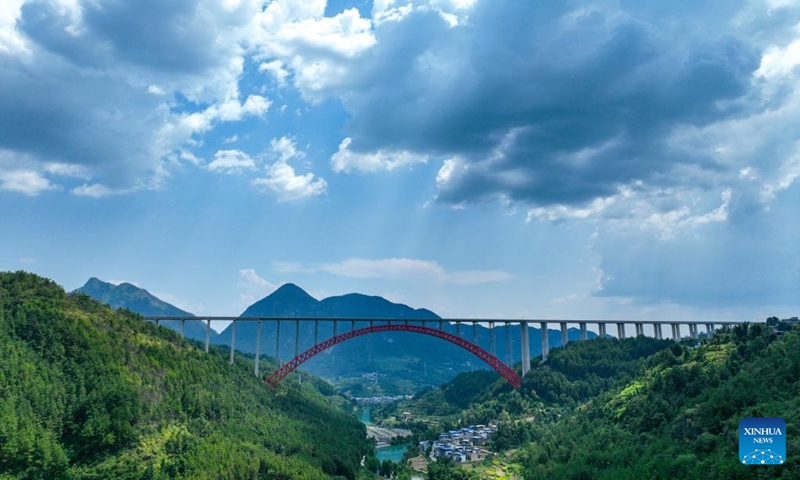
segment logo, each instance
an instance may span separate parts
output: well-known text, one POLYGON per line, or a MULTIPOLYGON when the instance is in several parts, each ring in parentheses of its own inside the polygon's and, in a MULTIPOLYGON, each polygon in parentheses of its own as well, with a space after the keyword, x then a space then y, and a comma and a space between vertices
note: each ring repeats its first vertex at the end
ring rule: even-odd
POLYGON ((779 465, 786 462, 786 422, 780 418, 745 418, 739 422, 739 458, 742 463, 748 465, 779 465))

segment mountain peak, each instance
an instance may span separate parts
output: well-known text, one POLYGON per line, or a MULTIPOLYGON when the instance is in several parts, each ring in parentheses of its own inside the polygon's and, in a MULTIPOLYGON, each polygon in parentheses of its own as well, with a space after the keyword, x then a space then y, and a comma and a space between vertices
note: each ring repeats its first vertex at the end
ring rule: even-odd
POLYGON ((319 302, 300 287, 292 283, 287 283, 282 285, 272 293, 253 304, 244 311, 240 316, 287 316, 291 317, 304 316, 310 316, 319 302))
POLYGON ((277 295, 281 296, 286 295, 295 295, 310 296, 307 292, 300 287, 293 283, 285 283, 275 290, 270 296, 277 295))
POLYGON ((126 282, 116 285, 101 280, 95 277, 91 277, 84 286, 75 291, 83 293, 115 309, 125 308, 145 316, 167 315, 182 316, 190 316, 191 314, 157 298, 146 290, 126 282))

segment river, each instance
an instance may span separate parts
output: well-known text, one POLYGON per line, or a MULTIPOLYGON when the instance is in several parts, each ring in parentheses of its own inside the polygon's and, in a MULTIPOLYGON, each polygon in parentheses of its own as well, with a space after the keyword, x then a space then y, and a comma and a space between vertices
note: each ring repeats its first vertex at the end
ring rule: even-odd
POLYGON ((385 460, 389 460, 393 462, 400 462, 402 459, 404 454, 410 445, 411 444, 405 443, 406 444, 392 445, 376 449, 376 458, 382 462, 385 460))
MULTIPOLYGON (((376 449, 376 456, 379 461, 389 460, 395 462, 400 462, 402 459, 405 452, 409 448, 410 444, 406 443, 404 444, 392 445, 376 449)), ((370 407, 364 407, 361 414, 360 421, 366 425, 372 425, 371 411, 370 407)))
POLYGON ((371 419, 371 408, 369 407, 364 407, 362 410, 360 421, 366 425, 370 425, 372 424, 371 419))

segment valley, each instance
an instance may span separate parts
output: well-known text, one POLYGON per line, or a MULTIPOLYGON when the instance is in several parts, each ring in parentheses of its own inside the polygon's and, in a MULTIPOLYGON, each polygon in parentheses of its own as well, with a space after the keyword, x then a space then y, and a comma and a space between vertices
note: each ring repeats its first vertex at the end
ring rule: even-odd
MULTIPOLYGON (((514 388, 494 371, 482 369, 457 373, 438 386, 427 385, 431 377, 400 376, 392 382, 408 382, 408 394, 386 395, 379 378, 393 376, 372 363, 375 372, 332 377, 333 385, 303 369, 272 389, 253 376, 253 356, 241 351, 232 365, 225 345, 213 345, 207 355, 198 341, 180 338, 171 324, 157 326, 125 308, 115 311, 79 293, 68 294, 47 279, 21 272, 0 274, 0 316, 4 356, 0 366, 0 382, 5 398, 0 414, 0 478, 131 478, 376 478, 444 480, 570 478, 637 478, 659 472, 654 478, 791 478, 799 472, 792 462, 766 473, 740 464, 736 459, 735 425, 746 416, 783 417, 790 432, 800 422, 800 330, 795 319, 742 324, 715 331, 714 335, 675 341, 644 337, 618 339, 610 337, 571 342, 533 359, 520 388, 514 388)), ((380 341, 404 344, 391 333, 360 349, 377 348, 374 361, 398 356, 418 365, 424 350, 406 343, 407 349, 380 348, 380 341)), ((789 435, 786 455, 797 455, 798 440, 789 435)), ((265 372, 279 365, 274 357, 260 359, 265 372)), ((127 289, 151 305, 159 303, 138 291, 127 289)), ((319 360, 345 355, 343 348, 319 360)))

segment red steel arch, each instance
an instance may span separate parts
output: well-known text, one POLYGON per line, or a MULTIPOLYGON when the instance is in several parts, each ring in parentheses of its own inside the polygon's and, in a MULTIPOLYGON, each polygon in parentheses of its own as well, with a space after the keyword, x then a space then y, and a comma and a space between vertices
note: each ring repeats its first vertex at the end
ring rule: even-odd
POLYGON ((303 363, 319 353, 341 342, 360 336, 375 333, 390 331, 402 331, 425 334, 446 340, 465 349, 482 360, 494 369, 515 388, 520 388, 521 380, 514 370, 503 363, 496 357, 473 343, 444 331, 418 325, 400 324, 381 324, 349 331, 335 336, 315 345, 297 356, 274 371, 264 382, 274 387, 284 378, 303 363))

